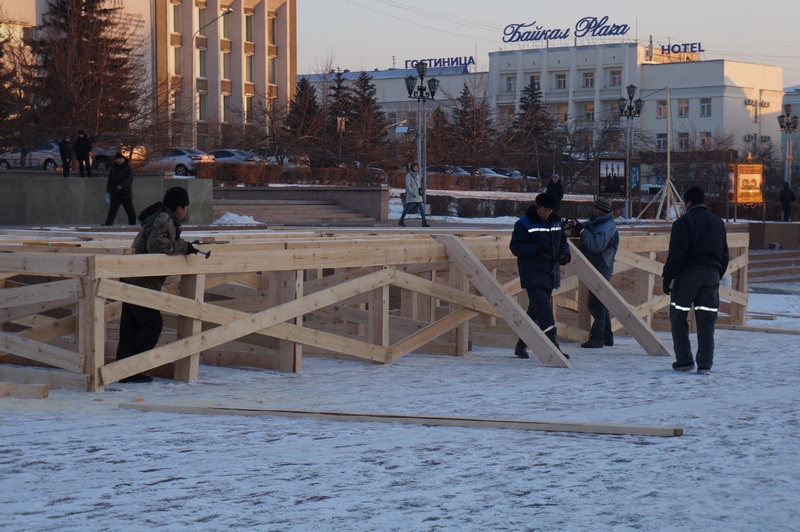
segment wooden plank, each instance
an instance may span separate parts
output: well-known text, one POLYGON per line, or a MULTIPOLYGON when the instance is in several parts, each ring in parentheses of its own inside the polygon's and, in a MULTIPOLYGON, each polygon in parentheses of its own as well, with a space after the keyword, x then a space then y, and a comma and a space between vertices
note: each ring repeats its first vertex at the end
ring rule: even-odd
POLYGON ((62 299, 77 299, 80 286, 80 278, 70 278, 70 279, 31 285, 23 287, 13 288, 7 288, 0 291, 0 309, 5 310, 24 305, 32 305, 62 299))
MULTIPOLYGON (((193 382, 197 380, 199 371, 200 353, 197 353, 175 362, 173 373, 173 378, 178 381, 185 382, 193 382)), ((182 277, 181 282, 180 295, 184 298, 192 300, 199 303, 203 302, 205 275, 188 275, 182 277)), ((192 336, 202 331, 202 321, 197 319, 182 316, 178 316, 177 337, 179 339, 192 336)))
POLYGON ((558 367, 572 368, 572 364, 563 355, 549 340, 535 324, 514 298, 510 297, 498 282, 472 252, 456 238, 448 235, 435 235, 436 240, 444 244, 448 255, 455 264, 486 299, 495 307, 506 322, 523 341, 527 344, 542 363, 558 367))
POLYGON ((12 254, 0 254, 0 271, 16 272, 17 274, 62 275, 78 276, 86 274, 85 256, 35 253, 36 254, 14 253, 12 254))
MULTIPOLYGON (((393 279, 393 270, 385 269, 352 281, 344 283, 325 291, 308 295, 296 300, 250 315, 182 340, 106 365, 101 371, 105 383, 112 382, 133 374, 138 373, 178 360, 207 348, 214 347, 324 307, 357 294, 364 293, 379 286, 391 283, 393 279)), ((201 305, 211 313, 211 305, 201 305)), ((196 314, 194 311, 183 315, 190 316, 196 314)))
POLYGON ((84 358, 82 354, 32 340, 10 333, 0 332, 0 350, 25 358, 74 372, 79 373, 83 373, 83 368, 84 358))
POLYGON ((82 391, 88 391, 88 376, 84 374, 74 373, 58 369, 12 366, 0 365, 0 380, 7 381, 11 381, 17 384, 39 384, 46 383, 49 389, 66 389, 82 391))
POLYGON ((11 395, 14 387, 14 383, 9 381, 0 382, 0 397, 6 397, 11 395))
POLYGON ((20 384, 14 386, 11 396, 15 398, 34 399, 40 399, 47 398, 49 394, 48 384, 20 384))
POLYGON ((596 295, 609 311, 612 316, 620 321, 627 332, 631 334, 644 349, 651 355, 659 355, 674 356, 668 348, 637 314, 626 301, 611 285, 591 264, 581 251, 570 241, 569 245, 572 253, 572 262, 579 277, 589 290, 596 295))
POLYGON ((728 324, 722 323, 718 323, 714 326, 719 329, 734 330, 752 332, 759 332, 775 334, 779 334, 800 335, 800 330, 794 329, 766 328, 741 325, 734 323, 728 324))
POLYGON ((674 437, 683 435, 683 428, 679 427, 591 423, 579 422, 526 420, 434 416, 418 416, 398 414, 341 412, 330 411, 207 407, 176 405, 163 405, 140 403, 122 403, 119 408, 147 412, 158 412, 206 415, 267 416, 294 418, 308 418, 333 421, 394 423, 433 426, 527 430, 554 432, 563 432, 674 437))

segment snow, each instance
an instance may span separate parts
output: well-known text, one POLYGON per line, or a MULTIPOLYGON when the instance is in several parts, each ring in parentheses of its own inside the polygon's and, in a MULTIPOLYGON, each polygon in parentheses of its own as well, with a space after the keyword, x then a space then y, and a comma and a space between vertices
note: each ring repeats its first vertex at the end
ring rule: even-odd
MULTIPOLYGON (((711 376, 673 372, 670 357, 648 355, 632 338, 618 337, 615 347, 589 350, 564 342, 575 369, 557 369, 514 357, 509 349, 477 347, 464 358, 414 353, 388 365, 306 357, 300 374, 201 366, 198 381, 189 384, 160 379, 148 384, 112 384, 101 394, 52 389, 49 398, 37 400, 0 398, 0 525, 3 531, 169 530, 382 531, 427 530, 725 530, 797 530, 800 522, 800 417, 797 406, 800 372, 797 335, 721 330, 716 331, 716 361, 711 376), (630 436, 254 417, 148 413, 118 408, 129 403, 311 410, 683 427, 681 437, 630 436)), ((751 288, 748 312, 755 317, 747 325, 797 331, 800 324, 800 282, 751 288)), ((669 333, 658 333, 671 348, 669 333)))

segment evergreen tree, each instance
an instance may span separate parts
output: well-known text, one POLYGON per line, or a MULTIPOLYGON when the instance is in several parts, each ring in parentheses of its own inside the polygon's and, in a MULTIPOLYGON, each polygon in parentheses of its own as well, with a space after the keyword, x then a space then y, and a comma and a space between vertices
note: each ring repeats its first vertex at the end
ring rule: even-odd
POLYGON ((306 77, 302 77, 297 84, 294 98, 290 104, 287 120, 287 125, 293 135, 298 138, 302 137, 317 136, 321 133, 320 112, 316 90, 306 77))
POLYGON ((361 72, 354 84, 352 91, 353 113, 350 129, 358 140, 353 147, 357 158, 363 166, 367 166, 380 160, 384 154, 387 135, 387 128, 386 121, 376 97, 377 92, 370 76, 365 72, 361 72))
POLYGON ((533 79, 521 92, 519 110, 506 136, 506 142, 509 152, 515 155, 515 164, 520 167, 525 175, 532 174, 542 177, 554 167, 555 163, 552 156, 553 152, 552 145, 554 121, 542 101, 542 93, 533 79))
POLYGON ((32 44, 34 53, 38 56, 41 72, 38 82, 37 99, 42 123, 56 128, 85 129, 93 136, 102 131, 125 131, 139 114, 142 91, 140 87, 144 77, 134 51, 134 44, 129 41, 130 30, 123 22, 122 7, 108 7, 106 0, 48 0, 47 7, 32 44))
POLYGON ((487 165, 490 161, 494 152, 495 133, 490 120, 488 103, 485 98, 477 99, 466 83, 457 99, 457 105, 455 110, 457 114, 457 121, 453 128, 454 135, 461 159, 471 166, 474 172, 476 168, 487 165))

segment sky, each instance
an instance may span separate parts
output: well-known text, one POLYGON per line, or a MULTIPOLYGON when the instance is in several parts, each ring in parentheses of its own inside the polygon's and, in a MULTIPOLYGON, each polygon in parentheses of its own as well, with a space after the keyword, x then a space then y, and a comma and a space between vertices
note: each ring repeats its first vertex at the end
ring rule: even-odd
POLYGON ((735 61, 782 66, 784 70, 784 87, 800 85, 800 2, 765 0, 755 2, 710 0, 702 2, 684 0, 656 3, 616 1, 525 2, 512 0, 298 0, 298 74, 317 74, 331 68, 362 70, 404 68, 406 60, 447 57, 474 57, 478 70, 488 70, 488 52, 519 49, 520 44, 503 44, 503 30, 507 25, 536 23, 550 29, 574 28, 577 22, 584 17, 609 17, 609 23, 626 24, 631 29, 625 38, 647 44, 651 35, 656 46, 680 43, 701 43, 705 59, 727 59, 735 61))

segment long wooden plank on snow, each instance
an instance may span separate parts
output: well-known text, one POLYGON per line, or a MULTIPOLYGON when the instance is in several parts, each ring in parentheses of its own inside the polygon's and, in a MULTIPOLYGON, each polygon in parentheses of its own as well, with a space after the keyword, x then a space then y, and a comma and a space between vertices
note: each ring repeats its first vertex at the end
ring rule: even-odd
POLYGON ((355 422, 376 422, 439 426, 527 430, 628 435, 664 436, 671 437, 683 435, 683 428, 677 427, 569 422, 458 417, 434 416, 417 416, 396 414, 357 413, 328 411, 210 407, 201 407, 178 405, 163 405, 140 403, 122 403, 119 408, 147 412, 159 412, 208 415, 265 416, 297 418, 310 418, 324 420, 355 422))

